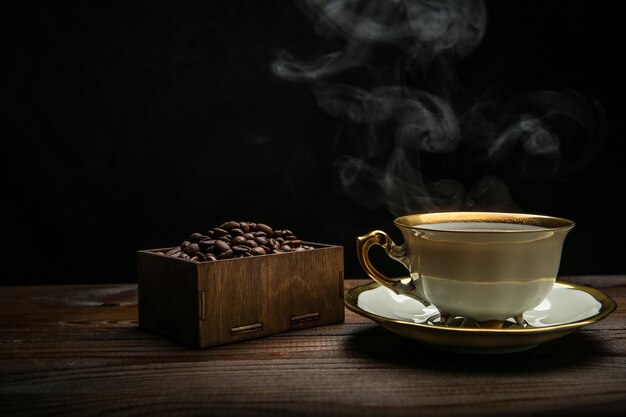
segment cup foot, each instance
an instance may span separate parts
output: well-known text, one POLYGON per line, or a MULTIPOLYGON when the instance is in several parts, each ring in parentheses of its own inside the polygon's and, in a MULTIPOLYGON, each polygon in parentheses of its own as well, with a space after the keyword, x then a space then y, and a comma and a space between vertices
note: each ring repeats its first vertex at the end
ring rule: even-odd
POLYGON ((495 320, 479 321, 464 317, 451 315, 440 310, 440 314, 436 314, 430 317, 427 321, 431 325, 448 327, 469 328, 499 329, 508 328, 523 328, 528 326, 528 323, 523 319, 523 315, 519 315, 505 320, 495 320))

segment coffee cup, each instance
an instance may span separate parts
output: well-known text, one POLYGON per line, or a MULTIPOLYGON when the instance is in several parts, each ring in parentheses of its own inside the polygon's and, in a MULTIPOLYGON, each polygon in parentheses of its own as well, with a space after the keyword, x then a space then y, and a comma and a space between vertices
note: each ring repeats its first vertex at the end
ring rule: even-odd
POLYGON ((444 212, 408 215, 396 218, 394 222, 401 232, 405 243, 397 246, 385 232, 377 230, 357 238, 357 256, 363 268, 371 278, 396 293, 414 298, 426 305, 432 305, 439 310, 442 323, 451 323, 453 319, 459 317, 476 321, 480 327, 501 327, 506 320, 512 318, 519 324, 523 324, 523 313, 539 305, 552 289, 558 273, 564 239, 575 223, 563 218, 532 214, 487 212, 444 212), (403 277, 391 278, 384 275, 373 266, 369 258, 369 249, 374 245, 381 245, 390 257, 404 265, 409 270, 410 280, 403 277))

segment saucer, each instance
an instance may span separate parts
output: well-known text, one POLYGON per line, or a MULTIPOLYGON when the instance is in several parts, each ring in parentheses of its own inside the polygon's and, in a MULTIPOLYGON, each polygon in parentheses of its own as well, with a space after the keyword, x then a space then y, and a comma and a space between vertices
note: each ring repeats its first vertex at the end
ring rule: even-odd
POLYGON ((522 351, 533 348, 541 344, 564 336, 582 327, 596 322, 606 317, 615 310, 616 304, 612 299, 597 289, 557 281, 544 301, 535 308, 524 313, 525 322, 523 326, 511 326, 499 329, 487 329, 471 327, 458 327, 446 326, 437 321, 438 311, 433 305, 425 306, 415 299, 397 294, 375 282, 353 288, 346 293, 345 304, 350 310, 375 321, 383 327, 395 333, 442 350, 469 353, 502 353, 522 351))

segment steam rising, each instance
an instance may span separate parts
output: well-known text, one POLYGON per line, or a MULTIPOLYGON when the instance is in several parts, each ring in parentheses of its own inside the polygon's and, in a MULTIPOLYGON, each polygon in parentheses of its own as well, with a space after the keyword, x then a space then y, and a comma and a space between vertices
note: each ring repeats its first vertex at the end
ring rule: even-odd
POLYGON ((389 44, 403 49, 405 56, 423 65, 427 64, 435 57, 442 53, 450 53, 460 57, 466 56, 473 51, 483 37, 486 26, 486 11, 483 1, 442 0, 438 1, 382 0, 307 0, 300 2, 301 9, 313 23, 318 35, 327 38, 339 36, 345 38, 348 43, 344 50, 319 57, 307 62, 299 61, 287 53, 283 53, 274 64, 273 69, 276 75, 291 81, 316 80, 331 76, 352 67, 365 64, 369 56, 369 47, 374 44, 389 44))
POLYGON ((322 109, 335 116, 356 123, 368 123, 372 125, 380 124, 384 122, 394 122, 396 127, 393 136, 398 146, 433 152, 446 152, 455 148, 459 139, 459 129, 458 122, 451 108, 443 100, 427 92, 394 86, 377 88, 369 92, 344 85, 320 88, 316 93, 317 102, 322 109))
POLYGON ((540 178, 563 177, 585 166, 596 156, 602 145, 602 140, 606 133, 606 122, 602 106, 597 102, 589 100, 576 91, 567 90, 563 91, 539 91, 524 93, 506 101, 500 98, 485 96, 478 100, 473 108, 469 109, 463 116, 462 124, 465 135, 465 142, 482 154, 484 159, 507 164, 520 175, 527 178, 540 178))
POLYGON ((601 106, 572 91, 538 91, 507 98, 487 93, 475 101, 454 95, 460 91, 454 71, 456 61, 471 53, 479 44, 485 32, 487 19, 484 2, 477 0, 455 0, 443 1, 421 0, 308 0, 300 2, 301 9, 314 25, 317 34, 322 37, 344 39, 343 49, 304 60, 283 51, 271 67, 276 75, 288 81, 309 83, 319 106, 325 111, 350 125, 357 136, 338 138, 347 143, 354 141, 354 154, 339 156, 334 164, 343 192, 370 209, 384 207, 395 216, 420 211, 481 209, 486 210, 518 210, 504 181, 493 175, 487 175, 466 185, 454 179, 430 180, 422 173, 420 154, 457 152, 461 142, 478 163, 502 166, 513 175, 528 178, 559 177, 582 167, 596 154, 605 133, 605 121, 601 106), (336 79, 355 70, 368 82, 353 85, 336 79), (428 88, 416 89, 407 82, 414 74, 427 75, 428 88), (377 53, 382 49, 393 52, 393 59, 377 60, 377 53), (459 102, 471 104, 459 109, 459 102))

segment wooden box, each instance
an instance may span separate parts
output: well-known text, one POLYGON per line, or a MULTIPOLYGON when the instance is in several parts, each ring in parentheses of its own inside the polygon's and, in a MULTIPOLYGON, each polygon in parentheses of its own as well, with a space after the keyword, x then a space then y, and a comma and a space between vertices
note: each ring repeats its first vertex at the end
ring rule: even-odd
POLYGON ((343 288, 343 248, 338 246, 308 243, 315 250, 204 262, 198 262, 167 256, 161 253, 168 249, 138 250, 139 314, 139 324, 141 328, 199 348, 203 348, 255 338, 283 332, 340 322, 344 321, 343 288))

